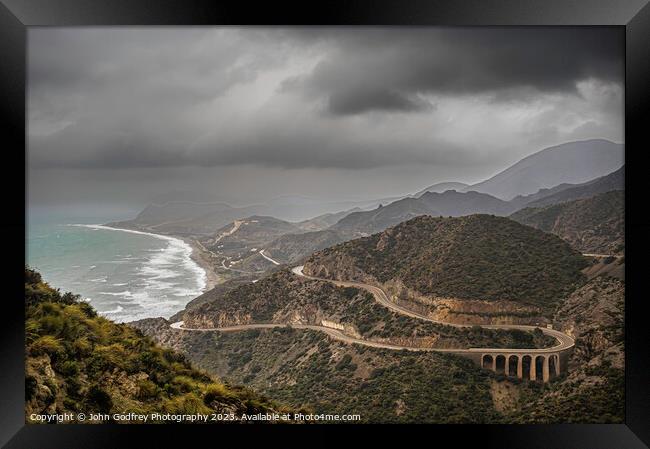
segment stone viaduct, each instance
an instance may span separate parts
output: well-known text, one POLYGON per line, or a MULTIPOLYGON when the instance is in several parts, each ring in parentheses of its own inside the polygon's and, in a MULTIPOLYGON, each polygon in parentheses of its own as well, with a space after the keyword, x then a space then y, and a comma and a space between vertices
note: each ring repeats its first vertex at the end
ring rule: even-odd
POLYGON ((468 358, 481 367, 509 377, 515 377, 522 380, 539 381, 546 382, 567 372, 568 360, 573 347, 560 349, 539 350, 489 349, 474 348, 455 354, 468 358))
MULTIPOLYGON (((510 377, 516 377, 523 380, 540 381, 545 382, 567 371, 568 360, 576 341, 570 336, 550 327, 510 324, 512 325, 480 325, 484 328, 495 329, 533 331, 537 328, 543 333, 556 339, 557 345, 551 348, 537 349, 500 349, 494 348, 446 349, 431 349, 434 351, 452 353, 471 359, 479 366, 510 377)), ((472 325, 451 323, 434 320, 427 316, 405 308, 390 300, 385 291, 379 287, 359 282, 326 279, 307 275, 303 271, 304 266, 299 266, 292 269, 293 274, 311 279, 329 282, 339 286, 362 288, 372 293, 378 303, 398 313, 431 322, 461 328, 471 327, 472 325)))

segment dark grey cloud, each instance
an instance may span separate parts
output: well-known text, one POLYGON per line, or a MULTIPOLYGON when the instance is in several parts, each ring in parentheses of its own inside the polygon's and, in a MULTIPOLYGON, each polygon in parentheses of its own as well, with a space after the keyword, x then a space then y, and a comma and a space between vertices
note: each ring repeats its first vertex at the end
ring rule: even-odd
MULTIPOLYGON (((520 96, 523 91, 577 93, 576 84, 582 80, 593 78, 609 82, 621 83, 623 78, 623 57, 624 35, 619 28, 472 28, 450 29, 426 28, 404 30, 399 28, 381 29, 372 28, 348 33, 323 28, 317 35, 322 41, 331 42, 337 49, 313 70, 311 74, 293 82, 290 86, 304 90, 311 95, 321 95, 328 99, 327 105, 330 112, 344 115, 379 110, 412 111, 421 109, 424 104, 418 94, 471 95, 490 93, 505 97, 514 89, 520 96)), ((300 36, 309 35, 306 30, 298 30, 300 36)))
POLYGON ((424 165, 437 169, 481 167, 491 171, 541 148, 565 141, 599 137, 622 140, 622 31, 610 28, 541 28, 537 29, 463 28, 196 28, 110 28, 30 29, 29 34, 29 163, 31 169, 124 170, 184 167, 231 168, 238 166, 298 170, 361 170, 424 165))
POLYGON ((416 112, 426 110, 432 108, 432 104, 416 96, 407 94, 388 88, 377 88, 373 89, 363 88, 362 89, 346 90, 338 90, 334 92, 329 96, 328 109, 332 114, 341 115, 358 114, 374 110, 383 111, 416 112))

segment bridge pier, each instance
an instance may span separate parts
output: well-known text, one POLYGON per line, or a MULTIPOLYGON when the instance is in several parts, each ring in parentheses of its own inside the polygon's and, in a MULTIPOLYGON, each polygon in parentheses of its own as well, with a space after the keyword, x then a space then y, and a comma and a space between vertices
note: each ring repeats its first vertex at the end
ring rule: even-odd
POLYGON ((536 381, 536 357, 532 355, 529 356, 531 360, 529 370, 529 379, 532 381, 536 381))
POLYGON ((543 357, 543 368, 542 372, 543 372, 542 376, 544 384, 550 380, 549 365, 549 357, 547 356, 540 356, 543 357))
POLYGON ((524 349, 520 352, 507 352, 501 353, 489 351, 483 352, 479 350, 468 352, 460 352, 456 354, 472 360, 475 364, 484 369, 488 369, 496 373, 503 373, 507 377, 516 377, 521 380, 535 381, 544 383, 549 382, 552 378, 560 376, 563 367, 567 367, 570 351, 526 353, 524 349), (538 374, 537 367, 538 358, 542 368, 538 374), (524 366, 524 361, 528 368, 527 371, 524 366))

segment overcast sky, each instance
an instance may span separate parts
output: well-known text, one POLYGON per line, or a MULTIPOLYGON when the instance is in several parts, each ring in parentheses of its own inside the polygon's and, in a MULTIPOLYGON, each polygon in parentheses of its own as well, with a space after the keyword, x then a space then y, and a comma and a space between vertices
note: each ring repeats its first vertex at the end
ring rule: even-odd
POLYGON ((29 196, 31 206, 54 204, 140 207, 156 194, 176 190, 203 191, 234 203, 250 203, 289 193, 335 199, 382 197, 413 192, 433 183, 445 181, 479 182, 533 152, 567 141, 597 138, 623 142, 623 32, 613 28, 274 28, 29 28, 28 113, 29 196))

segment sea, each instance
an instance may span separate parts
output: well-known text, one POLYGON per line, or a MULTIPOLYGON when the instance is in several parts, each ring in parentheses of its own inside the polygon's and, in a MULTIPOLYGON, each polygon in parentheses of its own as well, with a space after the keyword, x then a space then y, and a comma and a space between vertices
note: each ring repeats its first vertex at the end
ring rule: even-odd
POLYGON ((187 303, 205 290, 207 281, 205 271, 190 258, 192 248, 180 239, 137 231, 110 228, 98 223, 53 222, 30 222, 27 229, 26 242, 27 264, 41 273, 44 281, 63 292, 69 291, 80 295, 83 300, 87 301, 103 316, 117 322, 125 322, 154 317, 169 317, 184 308, 187 303))

